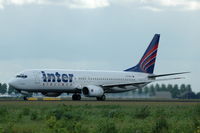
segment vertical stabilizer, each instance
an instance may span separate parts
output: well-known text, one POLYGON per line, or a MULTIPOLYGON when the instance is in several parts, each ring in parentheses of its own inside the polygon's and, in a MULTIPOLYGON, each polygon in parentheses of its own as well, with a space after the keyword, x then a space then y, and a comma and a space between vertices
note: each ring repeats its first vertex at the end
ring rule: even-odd
POLYGON ((145 52, 143 56, 137 65, 128 69, 124 70, 125 71, 139 72, 150 73, 148 74, 153 74, 156 60, 157 53, 159 42, 160 34, 155 34, 150 44, 145 52))

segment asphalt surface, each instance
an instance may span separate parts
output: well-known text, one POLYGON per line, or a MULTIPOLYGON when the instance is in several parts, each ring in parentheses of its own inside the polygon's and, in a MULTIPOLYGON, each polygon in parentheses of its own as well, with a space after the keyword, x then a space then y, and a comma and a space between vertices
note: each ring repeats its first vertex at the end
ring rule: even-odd
MULTIPOLYGON (((28 101, 35 102, 39 101, 42 102, 40 101, 45 102, 52 102, 50 101, 59 102, 67 101, 71 102, 69 101, 74 102, 106 102, 104 103, 109 102, 153 102, 168 103, 172 102, 171 103, 175 102, 178 103, 176 102, 185 103, 200 103, 200 100, 189 100, 181 99, 175 100, 177 99, 173 100, 156 100, 158 99, 152 100, 146 100, 148 99, 143 100, 143 99, 140 100, 136 99, 138 100, 132 99, 108 99, 104 101, 91 100, 85 99, 78 101, 73 101, 70 99, 66 99, 62 100, 27 100, 28 103, 28 101)), ((12 100, 6 99, 1 99, 0 102, 24 102, 24 100, 16 100, 10 99, 12 100)))

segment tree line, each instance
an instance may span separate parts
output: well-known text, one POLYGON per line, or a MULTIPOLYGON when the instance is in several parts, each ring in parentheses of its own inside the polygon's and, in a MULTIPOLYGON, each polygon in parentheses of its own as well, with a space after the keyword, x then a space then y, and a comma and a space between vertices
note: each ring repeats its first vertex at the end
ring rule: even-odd
POLYGON ((14 88, 10 87, 8 87, 10 86, 5 83, 0 83, 0 94, 5 94, 7 91, 8 88, 8 94, 14 93, 18 93, 14 88))
POLYGON ((192 91, 191 85, 188 84, 188 85, 183 84, 179 85, 175 84, 175 85, 170 84, 166 85, 167 84, 160 84, 162 85, 158 84, 153 84, 151 85, 150 85, 138 90, 138 94, 144 94, 155 95, 156 92, 167 91, 165 92, 170 92, 172 96, 172 98, 176 98, 189 99, 200 99, 200 92, 196 93, 192 91))

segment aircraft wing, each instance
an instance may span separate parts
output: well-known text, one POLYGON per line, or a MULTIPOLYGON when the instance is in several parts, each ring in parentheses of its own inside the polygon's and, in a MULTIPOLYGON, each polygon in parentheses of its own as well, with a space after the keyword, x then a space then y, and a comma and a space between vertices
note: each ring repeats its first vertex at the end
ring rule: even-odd
POLYGON ((131 85, 136 86, 141 84, 145 84, 158 81, 164 81, 171 80, 184 79, 183 77, 179 77, 175 78, 171 78, 159 79, 151 79, 138 81, 134 82, 126 83, 110 84, 105 84, 101 86, 105 87, 115 87, 126 86, 131 85))
POLYGON ((154 75, 149 75, 148 78, 154 78, 168 76, 177 75, 189 73, 191 72, 181 72, 179 73, 172 73, 168 74, 154 75))

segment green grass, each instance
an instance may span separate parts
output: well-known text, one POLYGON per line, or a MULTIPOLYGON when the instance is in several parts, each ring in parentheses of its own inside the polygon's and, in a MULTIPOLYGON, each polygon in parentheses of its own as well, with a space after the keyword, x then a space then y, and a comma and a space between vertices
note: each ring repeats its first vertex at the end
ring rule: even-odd
POLYGON ((21 101, 16 102, 12 101, 11 102, 0 102, 0 133, 169 133, 196 133, 200 132, 200 104, 196 103, 177 103, 135 102, 102 102, 84 101, 80 102, 66 101, 21 101))

